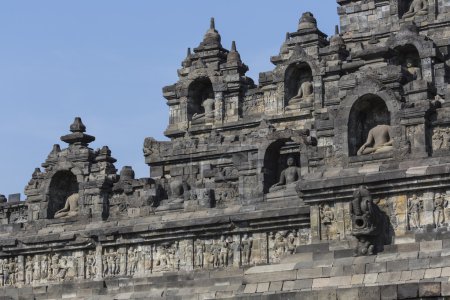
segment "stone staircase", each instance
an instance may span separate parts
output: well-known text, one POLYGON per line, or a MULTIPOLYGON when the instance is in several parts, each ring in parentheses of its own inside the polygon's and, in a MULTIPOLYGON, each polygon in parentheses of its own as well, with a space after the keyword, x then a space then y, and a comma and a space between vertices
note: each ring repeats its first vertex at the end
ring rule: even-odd
POLYGON ((435 230, 429 229, 422 232, 416 233, 397 241, 397 244, 386 246, 383 252, 375 256, 359 257, 353 257, 353 250, 342 243, 326 243, 316 244, 299 247, 294 255, 286 257, 278 265, 264 266, 256 266, 245 271, 244 278, 245 290, 237 297, 256 299, 359 299, 446 299, 450 299, 450 233, 445 229, 435 230))

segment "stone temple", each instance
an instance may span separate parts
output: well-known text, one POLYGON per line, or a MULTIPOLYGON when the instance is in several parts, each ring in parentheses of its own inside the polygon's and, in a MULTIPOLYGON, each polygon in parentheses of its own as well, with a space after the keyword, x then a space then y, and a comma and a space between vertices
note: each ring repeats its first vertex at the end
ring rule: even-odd
POLYGON ((178 72, 179 81, 162 89, 170 111, 166 135, 171 141, 158 141, 150 137, 144 139, 143 156, 150 169, 150 177, 137 179, 131 166, 118 171, 109 147, 92 150, 88 145, 94 140, 79 117, 75 119, 68 134, 60 137, 65 146, 55 145, 40 168, 35 169, 25 190, 26 202, 1 197, 0 278, 0 299, 423 299, 449 299, 450 295, 450 101, 450 0, 337 0, 341 28, 330 38, 321 32, 312 13, 303 13, 295 30, 288 34, 278 54, 270 58, 275 69, 259 74, 259 85, 245 75, 249 68, 242 61, 235 43, 227 51, 213 21, 199 46, 188 53, 178 72))

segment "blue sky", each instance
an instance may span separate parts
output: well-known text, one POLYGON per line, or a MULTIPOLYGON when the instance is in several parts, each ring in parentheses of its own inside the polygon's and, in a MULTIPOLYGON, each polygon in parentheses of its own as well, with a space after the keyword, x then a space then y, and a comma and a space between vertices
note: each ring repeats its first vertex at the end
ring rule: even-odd
POLYGON ((320 30, 330 35, 338 21, 336 0, 247 0, 243 1, 179 0, 152 1, 84 0, 70 1, 50 0, 0 1, 0 142, 0 194, 22 193, 34 169, 44 162, 53 145, 60 142, 59 137, 66 134, 75 115, 82 117, 88 132, 98 139, 90 146, 95 149, 107 144, 111 148, 118 169, 125 165, 132 165, 139 178, 150 175, 142 154, 142 143, 147 135, 161 140, 168 121, 168 110, 162 95, 162 87, 177 82, 177 70, 186 53, 186 47, 197 47, 209 25, 209 17, 216 17, 216 26, 222 37, 222 45, 229 50, 232 40, 236 40, 242 59, 250 68, 248 75, 257 81, 259 72, 271 70, 270 56, 277 54, 287 31, 295 32, 301 12, 310 11, 317 17, 320 30))

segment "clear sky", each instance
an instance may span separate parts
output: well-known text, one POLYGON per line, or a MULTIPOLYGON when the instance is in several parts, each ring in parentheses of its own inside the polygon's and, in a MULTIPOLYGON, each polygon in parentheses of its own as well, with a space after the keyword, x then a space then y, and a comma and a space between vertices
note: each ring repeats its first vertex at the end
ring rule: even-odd
POLYGON ((317 17, 319 29, 331 36, 338 21, 336 0, 242 0, 215 1, 211 0, 166 0, 162 1, 144 0, 123 1, 115 0, 82 0, 72 1, 50 0, 0 1, 0 171, 0 194, 22 193, 35 167, 40 167, 56 142, 66 147, 58 138, 66 133, 75 116, 80 116, 87 127, 87 133, 96 136, 97 140, 90 146, 95 149, 107 144, 117 160, 117 169, 125 165, 132 165, 138 177, 147 177, 150 171, 143 161, 142 146, 145 137, 152 136, 161 140, 168 121, 168 109, 162 96, 162 87, 177 82, 177 70, 185 56, 187 47, 197 47, 209 26, 210 17, 216 17, 216 26, 222 37, 222 45, 228 49, 234 39, 243 60, 250 68, 248 75, 257 82, 259 72, 273 70, 269 57, 277 54, 287 32, 295 32, 301 13, 311 11, 317 17))

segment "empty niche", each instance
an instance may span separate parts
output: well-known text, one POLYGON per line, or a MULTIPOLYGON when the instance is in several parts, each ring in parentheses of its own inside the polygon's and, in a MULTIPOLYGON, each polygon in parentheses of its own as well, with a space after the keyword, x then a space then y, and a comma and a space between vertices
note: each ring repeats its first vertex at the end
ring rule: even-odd
POLYGON ((64 208, 67 198, 73 194, 78 193, 78 183, 76 177, 72 172, 68 171, 59 171, 52 177, 49 189, 48 197, 47 218, 49 219, 53 219, 56 212, 64 208))
POLYGON ((357 100, 352 107, 348 122, 348 142, 349 156, 356 156, 358 150, 366 141, 370 130, 378 125, 390 125, 390 113, 383 99, 373 94, 368 94, 357 100))

